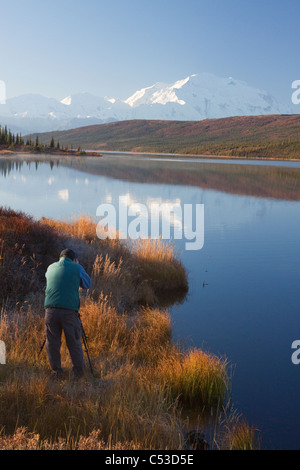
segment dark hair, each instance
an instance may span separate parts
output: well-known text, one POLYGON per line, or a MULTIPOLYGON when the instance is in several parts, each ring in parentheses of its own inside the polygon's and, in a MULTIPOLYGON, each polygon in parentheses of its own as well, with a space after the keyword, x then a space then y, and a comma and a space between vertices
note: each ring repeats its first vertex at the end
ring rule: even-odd
POLYGON ((73 262, 76 258, 76 255, 74 251, 70 249, 66 249, 62 251, 60 255, 60 259, 62 257, 67 257, 71 259, 73 262))

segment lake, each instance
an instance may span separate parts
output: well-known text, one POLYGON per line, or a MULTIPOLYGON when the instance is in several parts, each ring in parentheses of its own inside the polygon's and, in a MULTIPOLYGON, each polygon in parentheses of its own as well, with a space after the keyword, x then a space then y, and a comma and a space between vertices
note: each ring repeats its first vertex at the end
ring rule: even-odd
POLYGON ((300 365, 292 363, 292 342, 300 339, 300 162, 278 162, 194 159, 147 157, 104 154, 103 158, 45 158, 36 156, 0 159, 0 205, 23 211, 37 217, 68 219, 83 213, 96 216, 97 206, 105 203, 114 205, 118 209, 120 200, 129 204, 143 204, 147 209, 154 203, 176 206, 204 204, 204 246, 198 250, 187 250, 184 239, 174 239, 181 220, 173 219, 174 242, 189 275, 189 293, 184 302, 170 307, 174 338, 189 347, 200 347, 207 351, 226 357, 233 367, 232 399, 235 406, 247 420, 261 431, 262 447, 270 449, 300 449, 300 429, 298 425, 300 414, 300 365))

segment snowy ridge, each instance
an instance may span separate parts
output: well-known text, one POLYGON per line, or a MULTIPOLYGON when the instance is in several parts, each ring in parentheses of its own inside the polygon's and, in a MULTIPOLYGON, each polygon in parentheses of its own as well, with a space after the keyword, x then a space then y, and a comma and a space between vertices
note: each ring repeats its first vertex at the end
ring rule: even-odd
POLYGON ((23 133, 62 130, 94 124, 135 119, 180 120, 200 120, 212 118, 221 118, 233 116, 244 116, 270 114, 292 114, 291 109, 287 109, 268 93, 253 87, 244 82, 231 78, 221 78, 208 73, 201 73, 192 75, 171 84, 159 82, 153 85, 142 88, 123 101, 114 97, 97 97, 85 92, 65 97, 61 101, 35 94, 22 95, 16 98, 7 99, 6 104, 0 104, 0 124, 7 124, 14 131, 19 131, 23 133))

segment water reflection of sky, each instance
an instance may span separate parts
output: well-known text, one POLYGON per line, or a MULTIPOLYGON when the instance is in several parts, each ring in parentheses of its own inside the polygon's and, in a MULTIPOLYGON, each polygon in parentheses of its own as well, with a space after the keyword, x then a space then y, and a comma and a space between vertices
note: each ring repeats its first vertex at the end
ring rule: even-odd
MULTIPOLYGON (((164 204, 170 207, 181 206, 183 212, 185 204, 204 204, 205 222, 205 233, 219 229, 221 234, 228 228, 233 231, 239 226, 252 223, 256 220, 261 220, 275 207, 280 207, 280 217, 289 217, 289 208, 293 207, 293 203, 275 201, 271 199, 253 198, 246 196, 236 196, 212 190, 197 188, 190 186, 183 186, 163 184, 135 183, 108 178, 104 176, 83 173, 74 169, 61 166, 50 168, 49 163, 40 163, 37 172, 33 165, 23 166, 21 170, 13 169, 6 177, 1 179, 0 194, 1 205, 15 207, 36 217, 43 216, 64 219, 69 219, 78 214, 84 213, 95 217, 98 205, 105 203, 112 204, 118 212, 119 207, 129 206, 135 204, 142 204, 146 206, 149 215, 154 204, 164 204), (286 208, 282 212, 282 204, 286 208)), ((176 227, 181 228, 182 221, 175 213, 173 223, 175 230, 171 235, 176 236, 176 227)))
POLYGON ((238 226, 259 220, 263 220, 273 209, 279 211, 278 216, 282 222, 283 217, 289 218, 296 203, 285 202, 276 200, 232 195, 222 192, 186 186, 163 184, 156 184, 134 183, 112 179, 102 176, 87 174, 62 166, 54 166, 50 167, 48 163, 39 163, 37 172, 34 163, 28 166, 23 165, 22 169, 13 169, 6 177, 1 179, 0 194, 0 200, 2 205, 12 206, 33 214, 38 217, 43 216, 49 216, 57 218, 69 218, 78 213, 84 212, 95 216, 98 205, 106 202, 118 207, 119 197, 128 199, 128 204, 143 203, 148 207, 153 203, 182 204, 186 203, 195 204, 200 203, 205 205, 205 222, 206 232, 220 228, 221 232, 228 228, 235 230, 238 226))
MULTIPOLYGON (((300 202, 235 195, 196 187, 164 184, 133 183, 85 173, 61 166, 50 168, 49 163, 41 163, 36 171, 35 166, 23 166, 21 170, 14 169, 4 177, 0 177, 0 204, 38 216, 70 219, 74 214, 86 213, 96 217, 97 207, 103 203, 112 203, 118 210, 119 200, 127 200, 128 204, 144 203, 148 209, 154 203, 181 204, 204 204, 204 247, 198 251, 185 251, 185 240, 176 240, 176 244, 189 275, 189 294, 186 302, 171 308, 174 338, 221 355, 225 355, 235 367, 233 386, 233 400, 248 419, 267 433, 267 445, 279 448, 298 448, 300 440, 298 421, 300 413, 300 402, 298 398, 300 383, 299 368, 291 363, 291 343, 299 338, 300 272, 299 256, 300 252, 300 202)), ((180 220, 174 220, 177 227, 180 220)))

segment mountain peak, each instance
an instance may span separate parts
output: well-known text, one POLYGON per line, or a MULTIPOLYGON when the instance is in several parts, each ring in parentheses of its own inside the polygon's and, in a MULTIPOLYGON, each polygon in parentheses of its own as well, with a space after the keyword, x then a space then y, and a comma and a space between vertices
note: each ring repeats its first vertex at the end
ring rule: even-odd
POLYGON ((252 87, 245 82, 236 79, 232 77, 218 77, 210 73, 201 72, 170 83, 158 82, 154 84, 140 89, 124 101, 114 98, 93 96, 88 91, 67 96, 61 101, 32 94, 6 100, 6 104, 0 104, 0 123, 8 125, 12 131, 17 128, 27 133, 69 129, 86 125, 135 119, 174 120, 197 121, 213 118, 222 118, 234 116, 247 116, 271 114, 293 114, 291 110, 284 107, 272 96, 268 92, 252 87))
POLYGON ((67 97, 61 100, 60 102, 65 105, 68 106, 70 106, 72 102, 72 98, 71 96, 67 96, 67 97))

